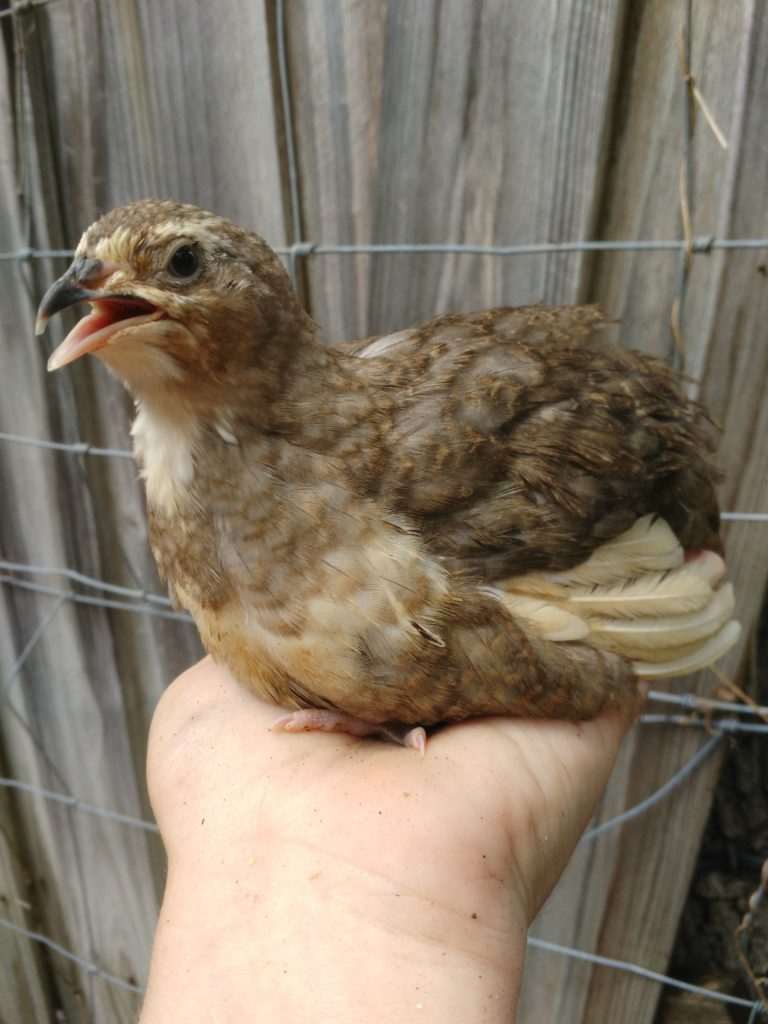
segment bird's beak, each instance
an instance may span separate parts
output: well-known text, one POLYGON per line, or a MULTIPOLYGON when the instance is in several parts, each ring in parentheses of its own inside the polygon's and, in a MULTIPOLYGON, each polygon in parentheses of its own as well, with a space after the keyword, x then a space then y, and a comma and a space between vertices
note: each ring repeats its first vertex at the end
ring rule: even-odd
POLYGON ((64 275, 51 285, 41 301, 36 319, 35 332, 38 336, 42 333, 51 317, 81 301, 88 301, 100 295, 86 287, 100 284, 121 268, 117 263, 79 257, 74 260, 64 275))
POLYGON ((51 317, 81 301, 88 301, 94 310, 78 323, 53 353, 48 362, 48 371, 57 369, 75 360, 85 353, 94 351, 109 343, 112 335, 128 326, 135 326, 156 320, 165 315, 161 309, 138 297, 127 294, 99 290, 98 286, 105 282, 118 271, 123 269, 118 263, 89 259, 81 256, 75 259, 65 274, 52 284, 44 296, 38 310, 35 328, 36 334, 41 334, 51 317))

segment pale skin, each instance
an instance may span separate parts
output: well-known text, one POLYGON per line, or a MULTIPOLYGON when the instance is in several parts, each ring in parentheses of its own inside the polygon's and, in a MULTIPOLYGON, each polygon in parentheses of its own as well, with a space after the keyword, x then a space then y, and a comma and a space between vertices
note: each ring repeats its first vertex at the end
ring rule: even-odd
POLYGON ((269 729, 280 712, 234 684, 227 671, 206 658, 175 681, 160 701, 151 730, 148 765, 150 795, 168 855, 168 878, 152 955, 148 991, 139 1024, 249 1024, 255 1022, 354 1024, 414 1021, 507 1024, 516 1018, 528 927, 558 879, 604 788, 630 717, 615 710, 583 723, 487 718, 440 730, 429 738, 425 754, 380 741, 327 733, 289 734, 269 729))

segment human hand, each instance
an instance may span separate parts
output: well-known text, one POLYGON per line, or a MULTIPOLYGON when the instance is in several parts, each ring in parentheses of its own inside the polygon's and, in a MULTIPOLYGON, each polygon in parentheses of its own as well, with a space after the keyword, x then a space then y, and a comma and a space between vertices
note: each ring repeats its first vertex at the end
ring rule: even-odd
POLYGON ((148 787, 169 860, 166 891, 157 929, 142 1023, 281 1021, 289 1024, 412 1021, 509 1022, 514 1016, 522 975, 527 929, 561 873, 603 790, 629 720, 616 711, 584 723, 491 717, 444 728, 429 738, 424 759, 412 750, 341 734, 269 732, 280 711, 235 685, 227 671, 206 658, 176 680, 161 699, 152 725, 148 761, 148 787))

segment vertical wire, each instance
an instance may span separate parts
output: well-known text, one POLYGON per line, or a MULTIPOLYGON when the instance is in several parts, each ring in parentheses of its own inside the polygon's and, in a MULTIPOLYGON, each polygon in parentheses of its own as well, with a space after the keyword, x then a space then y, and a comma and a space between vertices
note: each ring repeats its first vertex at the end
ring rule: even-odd
POLYGON ((672 346, 672 363, 678 369, 685 370, 684 310, 687 287, 692 262, 693 214, 694 192, 693 140, 695 108, 690 67, 692 51, 692 0, 685 0, 684 17, 680 46, 680 62, 683 75, 682 136, 683 152, 679 175, 680 208, 685 246, 680 255, 677 292, 673 304, 671 316, 672 346))
MULTIPOLYGON (((284 0, 277 0, 276 20, 277 24, 277 56, 282 105, 285 129, 293 236, 292 241, 296 243, 302 241, 303 231, 295 141, 295 134, 287 62, 284 0)), ((294 289, 297 290, 297 254, 292 248, 289 254, 289 271, 294 289)))

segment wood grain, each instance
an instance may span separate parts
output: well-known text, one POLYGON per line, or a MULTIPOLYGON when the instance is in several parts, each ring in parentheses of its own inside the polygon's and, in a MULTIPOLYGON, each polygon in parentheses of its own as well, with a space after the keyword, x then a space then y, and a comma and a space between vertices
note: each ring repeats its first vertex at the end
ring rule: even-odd
MULTIPOLYGON (((696 257, 687 297, 685 326, 688 367, 702 377, 701 393, 724 428, 718 459, 728 475, 721 497, 724 508, 759 511, 768 508, 768 412, 765 401, 768 361, 765 339, 768 287, 757 269, 765 253, 733 253, 696 257)), ((750 101, 767 72, 768 19, 762 5, 749 2, 721 6, 695 4, 692 66, 700 87, 732 145, 725 155, 700 117, 695 137, 694 233, 729 237, 766 236, 768 227, 764 204, 755 205, 756 198, 766 187, 768 170, 763 143, 768 127, 764 103, 750 101)), ((610 900, 595 951, 663 971, 668 961, 708 811, 720 759, 714 756, 657 808, 622 831, 616 869, 609 882, 610 900)), ((680 123, 681 84, 668 80, 675 63, 680 16, 666 3, 647 4, 638 27, 635 65, 627 70, 627 81, 634 83, 616 153, 617 174, 611 178, 606 231, 661 237, 675 220, 680 123), (671 91, 678 104, 664 105, 671 91)), ((596 281, 600 297, 625 319, 633 345, 664 351, 670 344, 666 318, 677 281, 677 267, 659 258, 642 265, 635 254, 620 278, 609 272, 605 257, 596 281)), ((768 545, 762 524, 731 524, 725 533, 729 568, 738 596, 737 613, 745 627, 741 645, 722 660, 721 669, 736 678, 765 587, 768 545)), ((628 806, 640 801, 673 775, 705 742, 704 736, 658 728, 644 730, 634 758, 626 793, 628 806)), ((651 1020, 659 994, 657 984, 600 967, 593 974, 583 1020, 651 1020)), ((701 673, 691 686, 710 695, 717 683, 711 674, 701 673)))
MULTIPOLYGON (((557 8, 494 0, 469 5, 462 0, 422 0, 417 4, 349 0, 339 3, 288 5, 287 10, 305 237, 329 242, 510 244, 579 238, 590 235, 599 198, 626 4, 608 0, 595 3, 570 2, 557 8)), ((480 256, 399 254, 315 258, 311 263, 312 309, 330 338, 347 338, 410 324, 447 310, 460 311, 498 304, 575 301, 582 295, 584 256, 533 256, 499 259, 480 256)))
MULTIPOLYGON (((294 116, 304 239, 326 243, 460 242, 484 245, 581 239, 671 238, 680 234, 678 183, 682 150, 683 88, 678 49, 684 4, 658 0, 565 0, 555 5, 494 0, 285 0, 287 57, 294 116)), ((199 0, 79 0, 36 7, 20 14, 24 67, 8 30, 2 36, 0 90, 0 248, 72 245, 96 214, 118 203, 153 194, 195 202, 246 224, 278 246, 293 241, 276 55, 275 0, 213 4, 199 0), (26 202, 17 198, 21 165, 26 202)), ((199 651, 193 630, 152 619, 65 603, 59 608, 8 695, 14 712, 29 721, 34 742, 10 711, 1 717, 0 758, 9 774, 139 816, 149 815, 142 773, 149 718, 162 687, 199 651)), ((493 258, 462 255, 315 256, 306 263, 310 310, 332 338, 350 338, 416 322, 442 311, 544 301, 599 300, 622 322, 621 337, 635 348, 671 355, 670 310, 680 283, 678 252, 493 258)), ((15 792, 1 796, 0 891, 16 909, 3 911, 119 975, 143 983, 163 870, 163 853, 155 839, 15 792)), ((679 790, 637 822, 580 848, 533 932, 556 942, 665 970, 718 769, 716 755, 679 790)), ((0 554, 18 561, 71 568, 130 587, 159 588, 147 543, 143 496, 130 461, 77 458, 4 444, 0 446, 0 554)), ((749 511, 768 509, 768 409, 766 405, 768 294, 764 251, 695 255, 683 310, 687 368, 723 427, 724 507, 749 511)), ((765 83, 768 78, 768 15, 758 0, 694 0, 692 71, 730 146, 724 153, 700 116, 694 138, 693 234, 729 237, 768 235, 765 83)), ((88 361, 52 378, 44 372, 46 346, 31 337, 34 302, 64 264, 0 262, 0 430, 126 448, 130 408, 121 388, 88 361)), ((0 932, 0 1018, 47 1021, 60 1006, 72 1024, 94 1019, 127 1024, 135 1020, 137 1000, 33 944, 0 932)), ((652 1021, 658 985, 534 949, 530 951, 520 1021, 652 1021)), ((630 736, 596 820, 605 820, 651 793, 705 742, 701 734, 658 727, 630 736)), ((747 634, 766 583, 766 527, 748 523, 728 527, 727 553, 747 634)), ((51 598, 5 587, 0 612, 0 670, 5 676, 39 623, 54 609, 51 598)), ((743 647, 724 666, 736 675, 743 647)), ((711 691, 711 678, 690 684, 711 691)))
MULTIPOLYGON (((17 207, 13 140, 4 140, 1 192, 9 207, 0 227, 0 250, 13 250, 32 240, 39 247, 73 245, 94 215, 120 201, 147 194, 176 195, 225 212, 281 243, 285 241, 266 21, 258 5, 238 3, 216 17, 210 4, 167 5, 87 2, 53 5, 22 16, 28 89, 25 134, 34 233, 25 236, 23 211, 17 207), (242 109, 242 127, 232 127, 231 110, 242 109)), ((34 725, 36 743, 6 715, 2 741, 12 775, 136 817, 150 817, 143 777, 149 717, 163 687, 201 652, 194 628, 137 615, 63 604, 43 636, 11 694, 14 709, 34 725)), ((135 984, 144 984, 165 865, 157 837, 16 793, 11 798, 23 830, 21 858, 36 879, 28 922, 78 955, 135 984)), ((143 491, 128 460, 83 459, 7 444, 0 453, 4 506, 17 511, 0 526, 2 556, 33 564, 64 566, 123 586, 161 593, 147 541, 143 491)), ((32 333, 36 300, 57 271, 51 265, 0 264, 4 382, 0 430, 127 449, 130 406, 122 389, 95 364, 49 378, 44 360, 61 327, 42 343, 32 333)), ((138 996, 93 978, 61 957, 34 949, 46 962, 68 1020, 136 1021, 138 996)), ((0 664, 5 673, 52 605, 52 599, 6 588, 6 627, 14 642, 3 647, 0 664)), ((28 944, 13 940, 29 962, 28 944)), ((37 995, 42 1007, 48 980, 37 995)), ((10 110, 2 126, 13 127, 10 110)))

